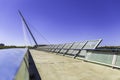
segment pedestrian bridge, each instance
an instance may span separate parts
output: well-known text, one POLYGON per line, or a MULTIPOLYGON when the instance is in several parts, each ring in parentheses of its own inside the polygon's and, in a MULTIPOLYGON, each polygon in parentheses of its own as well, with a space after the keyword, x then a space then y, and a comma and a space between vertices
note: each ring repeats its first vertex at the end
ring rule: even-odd
POLYGON ((79 42, 70 43, 60 44, 52 44, 44 46, 38 46, 37 48, 33 49, 4 49, 0 50, 0 73, 1 75, 0 76, 1 80, 120 80, 120 50, 118 49, 99 49, 97 48, 102 40, 100 39, 96 40, 91 40, 79 42))
POLYGON ((120 70, 115 69, 101 65, 95 64, 78 59, 74 59, 70 57, 65 56, 57 55, 56 54, 42 51, 34 50, 30 50, 30 52, 33 58, 36 65, 38 71, 40 75, 42 80, 120 80, 120 70))

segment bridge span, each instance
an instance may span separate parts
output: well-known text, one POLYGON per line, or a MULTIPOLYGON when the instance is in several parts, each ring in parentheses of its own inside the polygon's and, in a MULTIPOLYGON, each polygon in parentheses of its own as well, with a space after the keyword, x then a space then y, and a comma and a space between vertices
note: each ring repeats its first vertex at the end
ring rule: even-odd
POLYGON ((71 58, 67 56, 56 55, 55 53, 48 52, 35 50, 31 49, 30 52, 32 56, 35 63, 37 69, 42 80, 120 80, 120 70, 114 69, 110 67, 108 67, 101 65, 96 64, 84 61, 85 60, 75 59, 71 58))

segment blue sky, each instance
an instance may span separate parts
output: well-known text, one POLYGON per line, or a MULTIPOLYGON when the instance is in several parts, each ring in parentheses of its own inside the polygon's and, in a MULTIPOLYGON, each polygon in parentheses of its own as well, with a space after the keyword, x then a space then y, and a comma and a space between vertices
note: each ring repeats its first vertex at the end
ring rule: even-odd
POLYGON ((90 40, 99 39, 99 38, 103 39, 103 41, 101 45, 120 45, 120 0, 11 0, 13 1, 7 0, 0 0, 0 43, 4 43, 7 45, 24 45, 24 40, 22 28, 22 24, 21 19, 18 13, 18 8, 22 12, 28 23, 39 44, 43 44, 48 42, 44 40, 39 33, 40 32, 50 43, 62 43, 78 41, 90 40), (37 29, 37 33, 35 29, 33 28, 37 29))

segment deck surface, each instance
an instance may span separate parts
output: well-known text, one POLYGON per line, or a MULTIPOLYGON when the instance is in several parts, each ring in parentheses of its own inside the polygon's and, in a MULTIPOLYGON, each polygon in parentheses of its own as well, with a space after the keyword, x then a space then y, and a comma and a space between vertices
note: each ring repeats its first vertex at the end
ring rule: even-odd
POLYGON ((83 60, 79 60, 67 57, 58 55, 55 54, 42 51, 32 50, 30 50, 31 54, 33 58, 38 71, 42 79, 43 80, 120 80, 120 70, 110 68, 110 67, 103 66, 96 64, 91 63, 82 61, 83 60))

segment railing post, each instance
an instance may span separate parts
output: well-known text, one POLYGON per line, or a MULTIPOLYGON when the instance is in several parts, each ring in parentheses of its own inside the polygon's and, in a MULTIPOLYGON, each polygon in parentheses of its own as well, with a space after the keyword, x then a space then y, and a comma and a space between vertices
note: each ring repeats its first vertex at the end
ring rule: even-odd
POLYGON ((114 53, 112 63, 112 67, 113 69, 116 63, 117 57, 117 53, 114 53))

